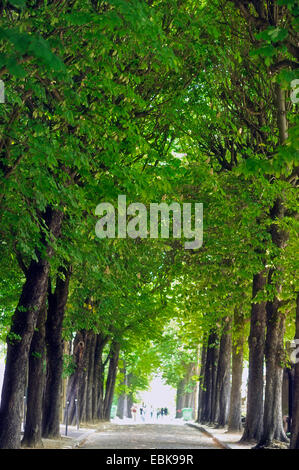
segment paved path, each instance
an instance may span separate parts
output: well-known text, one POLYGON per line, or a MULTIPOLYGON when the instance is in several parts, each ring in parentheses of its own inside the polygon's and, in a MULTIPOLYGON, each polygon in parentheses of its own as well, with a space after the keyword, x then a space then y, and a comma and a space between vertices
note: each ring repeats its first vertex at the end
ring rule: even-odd
POLYGON ((219 448, 212 439, 198 430, 185 425, 163 424, 148 424, 126 425, 109 424, 105 429, 92 433, 84 440, 80 446, 81 449, 215 449, 219 448))

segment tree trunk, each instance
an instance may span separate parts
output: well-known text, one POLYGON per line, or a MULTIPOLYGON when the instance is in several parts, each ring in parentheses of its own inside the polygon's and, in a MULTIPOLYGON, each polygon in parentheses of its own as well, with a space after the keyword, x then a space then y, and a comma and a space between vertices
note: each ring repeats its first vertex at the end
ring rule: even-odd
MULTIPOLYGON (((283 339, 285 324, 285 316, 279 313, 279 309, 280 303, 276 295, 273 301, 267 302, 267 325, 266 348, 266 379, 263 433, 258 446, 269 446, 273 440, 288 441, 283 429, 282 414, 282 382, 283 370, 281 366, 283 346, 283 339)), ((275 202, 273 207, 270 212, 270 216, 274 222, 271 226, 270 231, 273 244, 280 250, 284 248, 287 244, 288 238, 288 233, 280 228, 275 222, 285 216, 285 210, 282 199, 279 197, 275 202)), ((279 131, 279 139, 281 146, 288 139, 288 124, 286 114, 286 99, 285 92, 278 83, 276 86, 277 122, 277 126, 279 131)), ((271 286, 274 269, 269 272, 269 283, 271 286)), ((279 294, 281 290, 281 286, 276 286, 276 290, 279 294)))
MULTIPOLYGON (((283 428, 282 411, 282 388, 283 368, 282 364, 284 357, 284 347, 283 343, 285 326, 285 315, 279 311, 280 303, 278 297, 282 289, 281 285, 273 284, 272 279, 273 279, 274 269, 270 269, 268 280, 269 285, 275 286, 276 294, 273 300, 267 302, 266 306, 267 316, 267 328, 265 353, 266 365, 266 381, 264 407, 263 433, 257 447, 270 446, 273 440, 276 440, 284 442, 288 441, 283 428)), ((274 222, 271 226, 270 231, 273 244, 280 250, 284 248, 287 244, 289 234, 277 226, 276 220, 284 217, 285 211, 282 200, 278 197, 273 207, 270 212, 270 216, 274 222)), ((284 126, 281 132, 286 132, 284 126)))
POLYGON ((218 339, 217 334, 212 329, 209 334, 207 350, 204 379, 203 389, 201 399, 202 404, 200 422, 203 423, 208 423, 212 422, 213 415, 215 403, 215 384, 216 380, 217 366, 219 351, 218 339))
POLYGON ((48 300, 48 313, 46 325, 47 368, 47 373, 44 400, 43 423, 43 437, 48 438, 56 438, 60 436, 60 412, 61 402, 60 397, 63 366, 64 345, 62 337, 62 331, 64 314, 68 296, 69 281, 71 274, 71 270, 62 268, 61 272, 64 276, 64 280, 58 274, 54 294, 49 291, 48 300))
POLYGON ((120 373, 123 374, 123 379, 121 383, 123 390, 121 394, 120 394, 118 398, 117 409, 117 417, 121 419, 123 419, 127 417, 128 399, 127 389, 128 385, 128 378, 127 374, 125 361, 123 361, 123 366, 120 370, 120 373))
POLYGON ((76 413, 75 402, 76 398, 78 401, 83 365, 84 354, 85 348, 85 341, 84 332, 79 331, 77 334, 74 341, 73 352, 73 358, 75 369, 71 376, 69 377, 66 396, 66 400, 69 404, 69 408, 68 413, 69 423, 75 422, 76 413))
POLYGON ((127 397, 125 393, 123 393, 118 397, 117 408, 117 412, 116 414, 119 419, 124 419, 125 417, 125 412, 127 408, 126 403, 127 405, 127 397))
POLYGON ((116 378, 119 358, 120 346, 119 344, 113 341, 110 348, 110 354, 108 374, 106 381, 105 391, 104 408, 104 419, 108 421, 110 420, 111 407, 112 405, 116 378))
MULTIPOLYGON (((290 449, 299 449, 299 361, 296 357, 295 368, 294 366, 295 371, 294 380, 293 396, 292 419, 291 432, 291 436, 290 449)), ((298 345, 299 339, 299 294, 298 292, 296 302, 296 331, 295 338, 298 345)))
POLYGON ((217 380, 216 384, 217 396, 216 396, 218 416, 216 416, 215 422, 217 422, 218 427, 225 427, 227 423, 229 407, 230 391, 230 384, 231 362, 231 334, 230 330, 231 326, 231 322, 230 317, 224 320, 226 323, 223 332, 221 336, 219 353, 219 357, 217 371, 217 380))
POLYGON ((105 364, 103 364, 102 357, 103 350, 109 338, 101 335, 95 335, 93 331, 87 331, 83 330, 78 332, 74 344, 74 359, 76 366, 75 370, 69 380, 67 394, 67 400, 69 403, 69 411, 68 416, 70 424, 75 424, 76 420, 75 398, 77 400, 80 422, 90 422, 98 419, 103 420, 109 420, 114 391, 119 355, 119 345, 112 341, 110 351, 106 362, 109 362, 107 378, 105 383, 104 376, 105 364))
POLYGON ((288 124, 286 116, 286 94, 285 90, 283 90, 279 84, 276 84, 276 95, 277 117, 277 125, 279 132, 279 136, 280 144, 282 144, 287 140, 288 136, 288 124))
POLYGON ((95 351, 97 338, 94 332, 90 332, 90 341, 88 361, 87 380, 86 403, 86 422, 93 422, 93 397, 94 379, 95 357, 95 351))
POLYGON ((102 360, 102 354, 101 356, 101 360, 99 361, 97 365, 98 373, 98 379, 97 390, 98 394, 97 399, 97 408, 96 413, 97 419, 101 420, 105 420, 104 411, 104 405, 105 383, 105 365, 106 365, 102 360))
POLYGON ((127 408, 127 416, 128 418, 132 418, 132 411, 131 411, 133 404, 133 399, 131 395, 128 395, 127 408))
POLYGON ((218 334, 216 337, 217 342, 217 346, 213 348, 212 359, 211 383, 211 407, 210 412, 209 423, 211 424, 215 423, 216 419, 218 415, 217 391, 217 373, 219 357, 219 350, 220 348, 218 334))
MULTIPOLYGON (((20 447, 21 419, 23 397, 29 351, 39 312, 43 304, 47 289, 49 270, 49 259, 53 254, 53 249, 51 244, 43 237, 42 242, 46 249, 46 256, 42 257, 40 253, 37 254, 38 260, 32 260, 26 274, 26 281, 23 287, 19 302, 12 319, 12 324, 10 332, 7 338, 7 351, 6 364, 2 392, 2 396, 0 414, 0 448, 9 448, 16 449, 20 447)), ((59 211, 55 211, 48 208, 44 217, 47 225, 52 236, 59 237, 63 216, 59 211)))
POLYGON ((293 363, 287 370, 288 376, 288 386, 289 384, 288 391, 288 419, 287 428, 286 432, 291 433, 291 425, 293 417, 294 394, 294 375, 295 371, 293 363))
POLYGON ((283 370, 282 366, 283 356, 283 341, 285 318, 279 312, 279 303, 276 298, 276 302, 267 302, 267 329, 265 353, 266 363, 266 381, 264 407, 263 432, 257 447, 270 446, 273 440, 277 440, 287 442, 288 440, 283 429, 282 408, 282 386, 283 370))
MULTIPOLYGON (((91 339, 90 332, 83 329, 82 334, 84 345, 84 349, 82 362, 82 366, 79 371, 78 389, 78 393, 77 397, 78 401, 79 416, 80 422, 86 422, 87 395, 88 375, 89 357, 90 353, 91 339)), ((72 405, 74 410, 72 416, 72 421, 70 418, 70 424, 75 424, 76 420, 75 407, 75 400, 73 399, 72 405)))
POLYGON ((235 312, 234 318, 235 334, 233 335, 232 354, 232 380, 230 400, 230 406, 228 422, 228 432, 238 432, 242 429, 241 418, 241 398, 242 378, 243 366, 244 344, 244 335, 243 331, 244 325, 244 317, 235 312))
POLYGON ((184 380, 180 380, 177 385, 176 396, 176 418, 178 419, 182 418, 182 408, 184 408, 184 402, 183 404, 184 394, 184 386, 185 388, 184 380))
POLYGON ((282 387, 282 412, 283 416, 289 416, 289 373, 287 368, 284 368, 283 372, 282 387))
POLYGON ((96 342, 94 356, 95 354, 94 364, 94 368, 93 391, 93 410, 92 417, 93 421, 99 419, 98 411, 100 407, 100 402, 103 398, 103 386, 104 374, 103 369, 102 356, 104 348, 108 341, 108 336, 105 337, 99 334, 97 334, 96 338, 96 342))
POLYGON ((266 284, 266 276, 264 271, 253 276, 253 288, 251 314, 250 334, 248 342, 249 344, 249 364, 248 379, 247 402, 247 408, 245 428, 241 441, 257 441, 261 438, 263 426, 263 415, 264 367, 265 327, 266 313, 265 302, 254 303, 255 296, 263 290, 266 284))
POLYGON ((197 422, 200 423, 200 421, 202 413, 202 407, 203 405, 202 401, 203 397, 204 377, 205 368, 206 366, 207 348, 205 344, 203 344, 202 349, 201 356, 200 375, 199 380, 198 401, 198 403, 197 422))
MULTIPOLYGON (((179 381, 177 388, 177 406, 177 410, 181 410, 184 408, 192 408, 193 412, 193 418, 195 415, 195 408, 197 389, 192 382, 192 378, 197 372, 197 363, 190 363, 185 366, 185 375, 182 380, 179 381)), ((182 414, 177 412, 177 418, 181 417, 182 414)))
POLYGON ((42 419, 43 397, 45 378, 44 362, 45 358, 45 334, 46 310, 46 303, 44 299, 44 303, 40 311, 31 344, 29 358, 28 380, 27 397, 27 404, 26 421, 23 439, 22 442, 22 446, 34 448, 43 447, 42 440, 42 419))

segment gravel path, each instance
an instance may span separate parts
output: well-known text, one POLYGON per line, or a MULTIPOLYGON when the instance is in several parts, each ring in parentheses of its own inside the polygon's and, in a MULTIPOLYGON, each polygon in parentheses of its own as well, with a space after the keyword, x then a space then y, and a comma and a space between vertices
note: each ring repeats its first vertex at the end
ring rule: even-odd
POLYGON ((88 436, 80 446, 81 449, 217 449, 218 447, 212 439, 196 429, 190 427, 185 425, 157 424, 117 425, 115 424, 109 424, 105 429, 97 431, 88 436))

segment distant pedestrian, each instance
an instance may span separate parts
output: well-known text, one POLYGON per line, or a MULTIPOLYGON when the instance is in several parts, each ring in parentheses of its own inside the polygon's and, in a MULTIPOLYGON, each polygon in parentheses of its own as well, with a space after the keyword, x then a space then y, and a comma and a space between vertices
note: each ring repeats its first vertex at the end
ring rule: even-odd
POLYGON ((134 404, 131 409, 132 414, 134 422, 135 420, 136 422, 137 408, 134 404))

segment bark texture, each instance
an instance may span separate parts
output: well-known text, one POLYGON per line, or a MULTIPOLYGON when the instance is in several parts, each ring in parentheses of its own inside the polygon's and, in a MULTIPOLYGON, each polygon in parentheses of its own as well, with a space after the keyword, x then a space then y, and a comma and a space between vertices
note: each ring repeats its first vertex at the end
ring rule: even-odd
POLYGON ((34 448, 39 447, 43 447, 42 440, 42 414, 43 396, 45 377, 45 370, 44 366, 45 356, 45 336, 46 306, 45 300, 39 314, 35 331, 32 340, 30 349, 29 360, 27 398, 27 404, 26 421, 22 443, 23 446, 34 448))
POLYGON ((282 363, 284 358, 283 341, 285 318, 279 312, 278 300, 276 298, 276 302, 271 302, 267 303, 267 329, 265 353, 266 363, 266 379, 264 407, 263 430, 262 436, 258 445, 260 447, 266 447, 271 445, 273 440, 288 442, 283 428, 282 409, 282 386, 283 372, 282 363))
POLYGON ((243 330, 244 326, 244 316, 235 312, 234 317, 234 323, 235 331, 234 329, 232 348, 232 380, 230 400, 230 405, 228 423, 228 432, 238 432, 242 429, 241 418, 241 396, 242 380, 243 366, 244 344, 245 339, 243 330))
MULTIPOLYGON (((287 438, 283 428, 282 409, 282 388, 284 353, 284 346, 283 342, 285 327, 285 315, 280 310, 280 302, 279 297, 282 287, 277 281, 273 281, 273 276, 276 270, 270 269, 268 279, 268 284, 275 288, 275 295, 273 300, 267 302, 266 307, 267 316, 266 321, 267 332, 266 337, 265 357, 266 363, 266 381, 264 407, 263 432, 257 447, 266 447, 271 445, 273 440, 287 442, 287 438)), ((277 198, 273 207, 270 212, 273 223, 270 228, 270 232, 273 244, 280 250, 284 249, 287 244, 288 238, 288 233, 281 229, 276 222, 284 217, 285 213, 285 209, 281 198, 277 198)), ((285 136, 286 128, 286 124, 282 125, 281 133, 285 136)), ((282 116, 281 120, 284 121, 282 116)))
POLYGON ((117 342, 111 341, 110 345, 110 349, 105 359, 103 359, 104 349, 108 342, 109 338, 90 331, 83 330, 77 333, 74 343, 74 349, 73 356, 75 367, 74 373, 70 377, 68 383, 67 395, 68 409, 68 421, 71 425, 76 423, 77 413, 81 422, 90 422, 100 420, 105 420, 109 421, 114 391, 117 372, 120 348, 117 342), (105 372, 105 368, 108 368, 106 376, 105 372))
POLYGON ((70 269, 61 268, 56 280, 56 286, 53 295, 50 289, 48 296, 48 312, 46 324, 46 338, 47 360, 47 372, 44 396, 43 418, 42 431, 43 437, 48 438, 60 437, 60 429, 61 387, 63 367, 64 343, 62 337, 62 331, 65 308, 67 303, 69 283, 71 273, 70 269))
POLYGON ((216 392, 216 384, 217 366, 219 354, 219 348, 218 339, 217 335, 215 331, 211 331, 208 340, 206 357, 204 378, 203 383, 203 388, 201 396, 201 410, 200 423, 209 423, 213 422, 213 411, 215 408, 216 402, 215 398, 216 392))
POLYGON ((203 398, 204 376, 206 364, 207 352, 207 348, 205 342, 202 347, 201 356, 200 373, 199 380, 198 401, 198 403, 197 422, 200 423, 202 413, 203 399, 203 398))
MULTIPOLYGON (((28 361, 28 356, 33 335, 39 312, 43 304, 47 290, 49 271, 49 259, 53 254, 53 249, 52 244, 43 237, 42 242, 45 248, 46 256, 42 256, 40 252, 37 253, 37 260, 32 260, 26 272, 26 281, 23 287, 19 302, 12 319, 12 326, 7 341, 7 352, 5 372, 3 382, 0 415, 0 448, 15 449, 20 447, 21 420, 22 408, 28 361)), ((48 208, 44 216, 44 220, 48 227, 51 235, 49 239, 59 237, 63 216, 61 213, 48 208)))
POLYGON ((197 374, 197 363, 190 363, 185 366, 185 374, 183 378, 179 382, 177 387, 176 404, 177 408, 177 416, 179 419, 182 415, 182 408, 192 408, 192 417, 195 418, 196 412, 195 408, 197 400, 196 396, 198 393, 197 389, 193 380, 192 382, 192 377, 197 374))
POLYGON ((263 290, 266 284, 267 280, 265 272, 260 272, 253 277, 253 288, 252 299, 250 331, 249 340, 249 365, 248 378, 247 407, 246 420, 244 432, 241 441, 257 441, 261 438, 263 427, 263 409, 264 373, 264 359, 265 337, 266 307, 266 302, 253 303, 257 293, 263 290))
POLYGON ((229 318, 226 318, 224 327, 220 342, 219 357, 217 369, 216 390, 216 403, 217 415, 215 418, 215 423, 217 423, 218 427, 225 427, 227 423, 228 418, 230 394, 230 385, 231 363, 231 322, 229 318))

